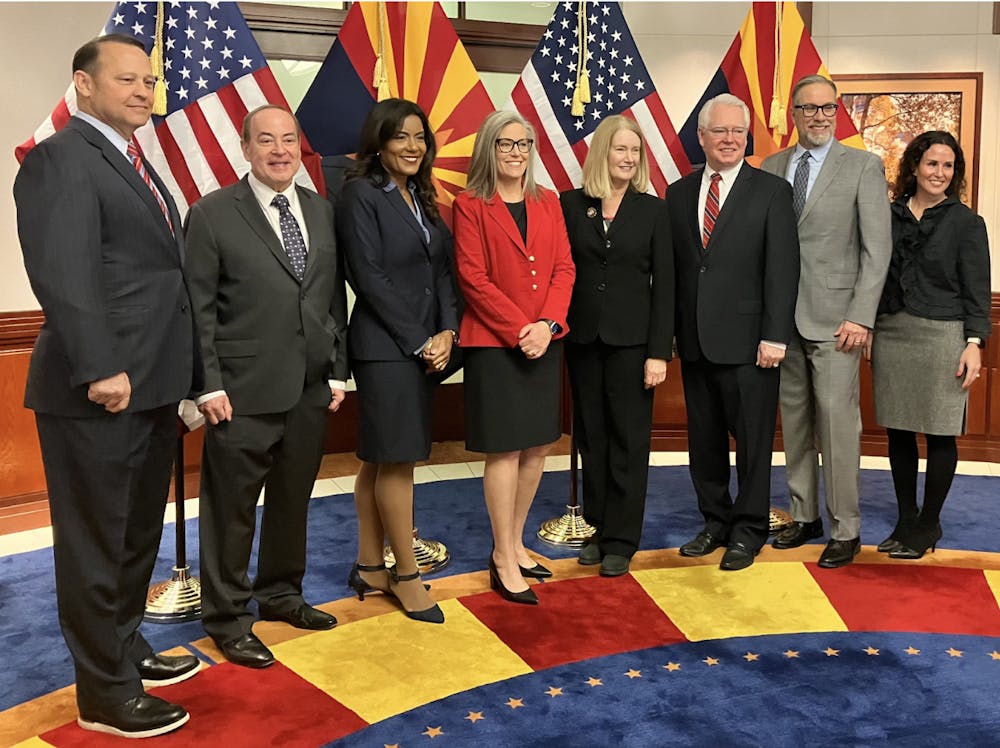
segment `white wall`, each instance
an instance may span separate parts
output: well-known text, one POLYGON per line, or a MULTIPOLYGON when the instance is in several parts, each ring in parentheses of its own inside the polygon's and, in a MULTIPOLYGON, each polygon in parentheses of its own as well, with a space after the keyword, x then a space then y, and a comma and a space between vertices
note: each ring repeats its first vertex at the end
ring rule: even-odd
MULTIPOLYGON (((1000 223, 1000 206, 997 201, 1000 142, 993 126, 1000 114, 1000 38, 991 34, 992 2, 829 3, 819 2, 813 4, 813 40, 831 73, 984 72, 983 123, 980 146, 979 209, 994 240, 1000 223)), ((26 139, 51 109, 70 81, 70 57, 76 48, 99 31, 111 12, 111 1, 54 3, 0 2, 0 86, 0 99, 4 104, 4 115, 0 120, 0 312, 38 308, 22 268, 11 188, 17 167, 12 148, 26 139)), ((625 16, 676 128, 680 127, 717 68, 750 7, 749 3, 643 2, 625 1, 625 16)), ((993 289, 1000 292, 1000 250, 993 248, 993 289)))

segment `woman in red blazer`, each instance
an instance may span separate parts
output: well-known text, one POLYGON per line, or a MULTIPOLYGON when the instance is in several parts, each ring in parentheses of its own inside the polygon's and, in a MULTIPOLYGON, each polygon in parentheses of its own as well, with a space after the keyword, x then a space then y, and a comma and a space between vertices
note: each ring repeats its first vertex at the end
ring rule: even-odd
POLYGON ((468 189, 454 201, 455 256, 460 286, 467 303, 459 333, 465 359, 466 444, 469 450, 485 452, 484 493, 495 542, 489 562, 491 586, 509 601, 534 604, 539 600, 522 577, 546 577, 552 574, 529 556, 523 544, 523 530, 550 445, 560 436, 559 413, 561 370, 561 344, 551 344, 567 332, 566 317, 575 274, 558 195, 535 186, 531 169, 534 130, 515 112, 499 111, 490 115, 479 129, 468 175, 468 189))

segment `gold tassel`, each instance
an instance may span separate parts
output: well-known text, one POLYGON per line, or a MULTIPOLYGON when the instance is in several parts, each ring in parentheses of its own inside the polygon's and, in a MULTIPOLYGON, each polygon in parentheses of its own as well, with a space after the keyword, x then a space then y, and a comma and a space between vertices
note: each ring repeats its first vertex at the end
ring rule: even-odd
POLYGON ((153 114, 161 116, 167 114, 167 94, 165 82, 165 77, 163 47, 163 24, 164 10, 162 0, 157 2, 154 44, 150 53, 150 58, 152 70, 155 77, 153 96, 153 114))
POLYGON ((385 48, 384 37, 384 25, 385 3, 381 1, 377 3, 377 9, 378 17, 377 22, 378 46, 373 75, 373 86, 376 90, 377 94, 377 102, 390 98, 390 93, 384 59, 385 48))
POLYGON ((783 7, 784 3, 779 1, 775 5, 776 16, 775 23, 774 54, 774 70, 772 86, 772 98, 769 116, 768 126, 776 135, 783 136, 787 134, 787 108, 781 96, 781 31, 783 16, 783 7))
POLYGON ((578 58, 576 82, 572 99, 571 116, 580 117, 584 116, 585 105, 591 103, 591 97, 587 67, 587 31, 586 2, 582 0, 579 4, 578 17, 578 58))

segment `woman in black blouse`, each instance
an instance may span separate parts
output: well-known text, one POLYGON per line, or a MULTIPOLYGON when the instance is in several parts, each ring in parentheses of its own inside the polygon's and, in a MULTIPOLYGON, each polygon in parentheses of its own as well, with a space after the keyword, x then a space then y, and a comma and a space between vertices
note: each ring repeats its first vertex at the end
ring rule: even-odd
POLYGON ((892 207, 893 256, 880 303, 871 353, 877 423, 887 428, 890 464, 899 511, 896 527, 877 548, 895 558, 919 558, 941 538, 939 515, 953 478, 957 462, 956 436, 964 433, 968 390, 980 375, 982 342, 990 332, 990 259, 984 220, 959 201, 965 186, 965 161, 960 145, 948 132, 932 131, 921 134, 909 144, 901 160, 892 207), (917 432, 926 434, 927 464, 923 506, 918 510, 916 496, 918 463, 917 432))

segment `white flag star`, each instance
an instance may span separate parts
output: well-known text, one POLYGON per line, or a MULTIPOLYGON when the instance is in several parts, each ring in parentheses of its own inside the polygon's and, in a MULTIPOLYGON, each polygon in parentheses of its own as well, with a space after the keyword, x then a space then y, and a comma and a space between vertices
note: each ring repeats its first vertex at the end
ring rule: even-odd
POLYGON ((195 82, 201 90, 202 89, 206 89, 207 87, 207 81, 202 78, 198 78, 200 79, 195 80, 195 82))

